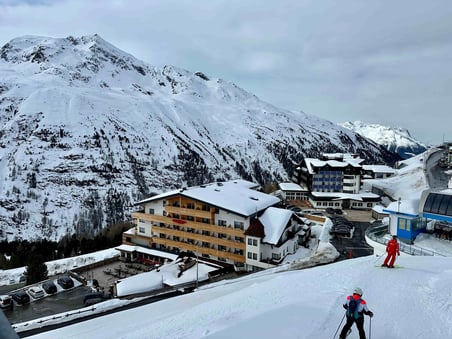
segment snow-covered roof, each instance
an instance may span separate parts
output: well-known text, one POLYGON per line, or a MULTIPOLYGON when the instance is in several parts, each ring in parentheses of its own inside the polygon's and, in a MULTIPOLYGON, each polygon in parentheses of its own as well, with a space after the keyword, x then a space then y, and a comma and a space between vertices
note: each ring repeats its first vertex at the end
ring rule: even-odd
POLYGON ((392 214, 397 214, 397 213, 411 216, 415 217, 419 215, 418 208, 419 210, 419 199, 413 199, 409 200, 403 200, 391 202, 387 207, 383 209, 383 212, 386 212, 392 214))
POLYGON ((382 173, 393 174, 397 171, 395 169, 386 165, 363 165, 362 168, 367 171, 371 171, 375 173, 382 173))
POLYGON ((243 180, 234 180, 230 181, 214 183, 198 186, 182 189, 175 190, 152 197, 139 202, 138 204, 143 204, 147 202, 154 201, 176 195, 179 195, 206 203, 207 204, 245 216, 249 216, 268 207, 279 203, 280 199, 275 196, 260 192, 254 189, 259 186, 254 183, 243 180))
POLYGON ((306 168, 307 166, 308 171, 311 175, 315 173, 313 169, 313 167, 318 167, 316 168, 327 166, 327 165, 331 167, 338 168, 344 168, 350 165, 354 167, 362 167, 360 166, 359 161, 355 161, 349 160, 345 161, 329 160, 325 161, 313 158, 305 158, 306 168))
POLYGON ((121 280, 116 284, 117 294, 119 296, 125 296, 139 293, 143 293, 162 288, 163 285, 174 286, 195 281, 203 281, 208 279, 208 273, 221 267, 215 267, 210 264, 208 265, 204 263, 200 260, 198 265, 195 265, 184 271, 179 277, 179 265, 182 260, 177 260, 159 267, 158 271, 156 270, 135 275, 121 280))
POLYGON ((276 245, 281 237, 284 230, 289 221, 293 214, 291 210, 269 207, 259 218, 260 223, 261 222, 264 227, 265 232, 265 236, 262 241, 266 243, 272 244, 276 245))
POLYGON ((295 183, 287 182, 285 183, 280 183, 278 184, 281 190, 286 191, 303 191, 301 192, 307 191, 307 188, 303 187, 300 185, 295 183))
POLYGON ((359 201, 363 201, 363 199, 375 199, 380 198, 380 196, 374 193, 370 192, 362 192, 355 194, 339 192, 311 192, 311 195, 316 198, 329 198, 335 200, 345 200, 347 199, 359 201))
POLYGON ((371 209, 374 211, 380 214, 386 214, 389 212, 384 212, 385 207, 381 205, 376 205, 371 209))
POLYGON ((131 252, 129 253, 136 252, 152 255, 160 257, 169 258, 167 259, 175 260, 178 256, 174 254, 169 253, 155 250, 146 248, 145 247, 128 245, 123 244, 114 248, 120 251, 129 252, 131 252))

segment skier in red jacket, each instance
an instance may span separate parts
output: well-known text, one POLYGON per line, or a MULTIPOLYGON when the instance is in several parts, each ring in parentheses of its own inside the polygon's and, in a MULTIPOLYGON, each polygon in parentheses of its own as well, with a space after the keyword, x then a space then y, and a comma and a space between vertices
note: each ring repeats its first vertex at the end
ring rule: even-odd
POLYGON ((382 266, 390 268, 394 268, 393 267, 396 257, 396 253, 399 257, 400 253, 399 246, 396 235, 393 235, 392 239, 388 241, 386 248, 387 256, 382 266))

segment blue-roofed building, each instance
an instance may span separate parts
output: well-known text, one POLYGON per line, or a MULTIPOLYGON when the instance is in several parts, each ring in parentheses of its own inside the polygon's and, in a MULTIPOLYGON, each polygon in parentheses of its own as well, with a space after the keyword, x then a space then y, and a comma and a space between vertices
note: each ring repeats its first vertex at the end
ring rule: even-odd
POLYGON ((390 221, 389 230, 391 234, 396 235, 400 238, 408 242, 412 242, 418 234, 426 230, 427 221, 419 212, 419 199, 414 199, 412 200, 400 200, 393 202, 383 209, 383 212, 389 213, 389 217, 390 221))

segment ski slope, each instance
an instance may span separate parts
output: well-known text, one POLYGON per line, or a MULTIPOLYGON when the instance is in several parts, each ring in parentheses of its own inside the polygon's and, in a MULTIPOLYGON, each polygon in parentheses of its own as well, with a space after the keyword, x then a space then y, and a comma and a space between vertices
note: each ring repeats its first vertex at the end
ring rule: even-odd
MULTIPOLYGON (((374 312, 371 325, 371 338, 399 339, 414 338, 444 339, 452 337, 452 257, 399 257, 397 263, 404 268, 390 270, 377 267, 381 258, 369 256, 303 270, 282 272, 266 271, 251 275, 232 281, 224 281, 201 289, 193 293, 126 311, 109 315, 33 336, 35 338, 187 338, 333 338, 344 314, 342 303, 355 286, 361 287, 370 310, 374 312)), ((366 316, 365 327, 368 338, 370 319, 366 316)), ((354 326, 350 339, 360 337, 354 326)))

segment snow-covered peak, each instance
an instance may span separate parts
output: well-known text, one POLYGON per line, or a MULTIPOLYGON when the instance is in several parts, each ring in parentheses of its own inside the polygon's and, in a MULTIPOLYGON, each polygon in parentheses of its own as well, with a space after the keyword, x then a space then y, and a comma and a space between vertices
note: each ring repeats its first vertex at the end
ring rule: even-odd
POLYGON ((384 146, 392 152, 398 153, 404 159, 423 152, 428 148, 426 146, 411 136, 407 129, 398 127, 390 127, 377 124, 371 124, 360 121, 356 121, 354 122, 347 122, 340 124, 340 125, 376 142, 377 143, 384 146))

